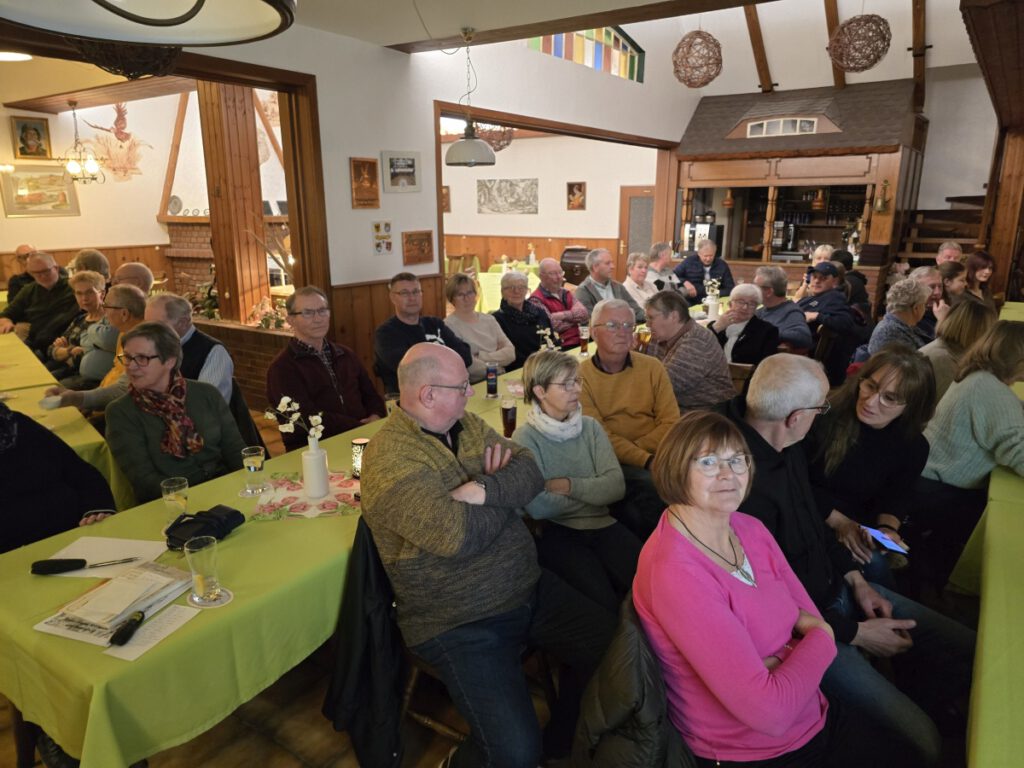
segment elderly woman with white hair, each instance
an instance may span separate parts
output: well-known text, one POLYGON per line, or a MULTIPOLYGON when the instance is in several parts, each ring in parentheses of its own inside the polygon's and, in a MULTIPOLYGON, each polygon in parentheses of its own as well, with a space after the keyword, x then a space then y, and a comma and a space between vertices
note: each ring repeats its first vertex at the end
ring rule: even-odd
POLYGON ((648 300, 659 290, 648 278, 649 259, 646 253, 634 252, 628 255, 626 263, 627 276, 623 282, 623 286, 639 307, 643 308, 648 300))
POLYGON ((891 285, 886 297, 886 314, 873 331, 868 344, 868 353, 872 355, 891 343, 901 343, 917 350, 927 341, 915 331, 915 327, 924 315, 931 292, 930 287, 912 278, 905 278, 891 285))
POLYGON ((500 328, 515 348, 515 357, 511 364, 505 366, 507 371, 516 370, 522 367, 529 356, 543 347, 549 338, 557 347, 559 342, 552 328, 549 314, 544 306, 527 300, 529 293, 527 275, 514 269, 502 275, 500 285, 502 298, 499 309, 492 313, 500 328))
POLYGON ((745 283, 736 286, 730 294, 728 311, 721 314, 711 327, 723 348, 727 362, 746 364, 757 366, 765 357, 777 353, 779 342, 779 331, 776 326, 755 316, 755 312, 762 299, 762 291, 757 285, 745 283))

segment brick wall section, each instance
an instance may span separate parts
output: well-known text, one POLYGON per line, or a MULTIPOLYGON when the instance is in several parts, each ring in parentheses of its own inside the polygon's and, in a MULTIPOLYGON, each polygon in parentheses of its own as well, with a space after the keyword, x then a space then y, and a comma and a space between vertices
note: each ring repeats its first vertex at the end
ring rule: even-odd
POLYGON ((194 317, 196 327, 221 341, 229 351, 234 361, 235 374, 250 409, 262 411, 266 405, 266 372, 275 356, 286 346, 292 335, 287 331, 269 330, 223 321, 210 321, 194 317))
MULTIPOLYGON (((211 245, 211 234, 208 220, 194 223, 171 222, 167 224, 170 243, 165 250, 165 255, 171 267, 169 290, 182 295, 195 291, 198 285, 210 281, 214 256, 211 245)), ((273 231, 280 231, 286 225, 280 222, 265 222, 263 241, 269 245, 274 242, 273 231)))

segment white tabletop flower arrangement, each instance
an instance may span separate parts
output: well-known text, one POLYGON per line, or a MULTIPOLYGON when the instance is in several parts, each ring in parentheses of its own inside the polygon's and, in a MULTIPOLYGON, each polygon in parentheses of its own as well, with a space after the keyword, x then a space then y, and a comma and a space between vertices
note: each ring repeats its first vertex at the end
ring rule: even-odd
POLYGON ((705 280, 703 284, 705 289, 706 296, 710 299, 717 301, 720 295, 720 280, 711 278, 705 280))
POLYGON ((318 442, 323 433, 322 412, 310 415, 308 419, 302 415, 299 403, 288 396, 283 396, 275 408, 269 408, 264 414, 265 419, 277 421, 280 432, 285 433, 294 433, 297 425, 306 432, 310 452, 319 450, 318 442))

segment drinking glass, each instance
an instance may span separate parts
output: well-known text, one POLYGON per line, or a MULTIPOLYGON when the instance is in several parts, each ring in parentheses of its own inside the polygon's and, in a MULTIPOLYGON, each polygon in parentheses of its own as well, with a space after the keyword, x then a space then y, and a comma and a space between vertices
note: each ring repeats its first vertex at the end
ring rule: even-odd
POLYGON ((387 415, 390 416, 394 409, 399 407, 400 395, 398 392, 387 392, 384 397, 385 401, 387 415))
POLYGON ((516 428, 517 416, 517 408, 516 401, 512 399, 508 399, 501 402, 501 414, 504 437, 511 438, 516 428))
POLYGON ((589 351, 590 328, 588 324, 582 324, 579 326, 580 344, 580 352, 579 357, 589 357, 589 351))
POLYGON ((160 484, 162 497, 164 501, 167 517, 166 523, 170 524, 181 515, 187 513, 188 485, 187 477, 173 477, 163 480, 160 484))
POLYGON ((188 539, 183 548, 192 576, 192 591, 187 600, 191 605, 198 607, 208 607, 226 602, 228 592, 220 586, 217 571, 217 539, 213 536, 199 536, 188 539))
POLYGON ((245 489, 239 491, 239 497, 257 497, 267 490, 267 486, 265 482, 263 473, 265 461, 265 449, 260 446, 248 446, 241 451, 243 463, 243 467, 246 471, 245 489))

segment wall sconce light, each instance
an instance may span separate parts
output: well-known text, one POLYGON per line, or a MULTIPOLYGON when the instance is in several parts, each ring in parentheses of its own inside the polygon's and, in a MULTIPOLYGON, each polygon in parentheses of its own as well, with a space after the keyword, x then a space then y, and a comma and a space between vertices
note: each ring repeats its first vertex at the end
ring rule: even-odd
POLYGON ((880 192, 876 194, 873 206, 874 212, 883 214, 888 212, 890 200, 888 194, 888 190, 890 184, 888 180, 884 180, 880 192))
POLYGON ((728 209, 732 209, 735 204, 731 188, 727 188, 726 191, 725 196, 722 202, 722 207, 728 209))

